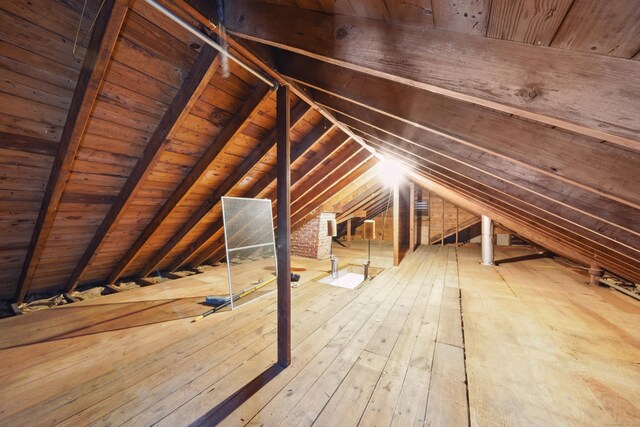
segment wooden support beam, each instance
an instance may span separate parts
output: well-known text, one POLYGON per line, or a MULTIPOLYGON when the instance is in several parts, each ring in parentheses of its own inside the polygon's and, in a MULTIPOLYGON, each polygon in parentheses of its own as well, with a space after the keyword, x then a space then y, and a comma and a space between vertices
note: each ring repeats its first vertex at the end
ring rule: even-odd
POLYGON ((240 109, 230 120, 186 176, 167 200, 159 211, 120 260, 107 279, 107 283, 114 283, 137 256, 147 242, 154 234, 166 219, 174 210, 191 192, 197 182, 201 179, 228 142, 239 132, 244 123, 256 114, 264 103, 268 101, 270 94, 268 88, 260 86, 253 92, 240 109))
POLYGON ((640 63, 564 49, 553 49, 458 33, 403 25, 342 15, 332 15, 314 11, 268 4, 235 2, 226 9, 226 24, 234 35, 298 53, 330 63, 494 109, 637 149, 639 145, 640 116, 637 89, 640 85, 640 63), (603 98, 607 100, 608 108, 598 108, 603 98), (537 72, 532 74, 529 66, 537 63, 537 72), (583 87, 591 87, 587 94, 583 87), (579 73, 580 79, 573 77, 579 73))
MULTIPOLYGON (((417 216, 417 222, 416 226, 417 230, 416 241, 416 246, 420 246, 422 243, 422 229, 423 213, 421 210, 420 215, 417 216)), ((423 195, 422 188, 418 186, 415 190, 417 194, 417 202, 421 204, 420 205, 422 208, 423 195)))
POLYGON ((459 243, 459 207, 456 206, 456 222, 455 239, 455 243, 457 247, 459 243))
POLYGON ((110 231, 118 222, 133 199, 146 178, 157 164, 161 156, 176 133, 207 86, 220 65, 220 57, 215 50, 208 46, 204 46, 192 66, 188 75, 171 102, 146 146, 141 158, 137 162, 107 214, 103 220, 67 282, 66 291, 71 292, 75 289, 84 271, 99 248, 104 239, 110 231))
POLYGON ((640 209, 640 196, 627 176, 631 178, 640 167, 640 157, 629 155, 629 149, 597 139, 579 135, 554 127, 550 127, 440 95, 418 90, 412 87, 339 67, 293 54, 280 55, 279 69, 296 80, 313 89, 312 94, 317 102, 354 115, 351 104, 371 110, 429 133, 441 136, 464 145, 469 145, 493 155, 509 158, 517 164, 531 168, 546 177, 586 188, 606 197, 615 199, 640 209), (606 185, 613 177, 620 177, 616 186, 606 185), (622 157, 628 160, 621 165, 615 160, 622 157), (583 167, 585 162, 592 164, 588 169, 583 167))
POLYGON ((415 183, 411 182, 409 184, 409 253, 412 253, 415 249, 416 242, 415 241, 415 183))
POLYGON ((427 244, 431 246, 431 227, 432 223, 431 218, 431 208, 432 196, 430 192, 428 192, 428 233, 427 244))
POLYGON ((347 247, 351 247, 352 233, 352 222, 350 217, 347 221, 346 228, 346 233, 347 247))
POLYGON ((393 211, 392 218, 393 240, 393 265, 397 267, 400 263, 400 239, 401 229, 400 220, 400 211, 401 207, 400 200, 400 188, 397 182, 393 187, 393 211))
POLYGON ((106 0, 101 12, 97 17, 75 90, 71 102, 66 121, 58 147, 41 207, 27 252, 14 299, 19 303, 23 301, 29 288, 52 227, 62 194, 71 170, 72 164, 79 147, 103 79, 127 12, 129 0, 106 0))
MULTIPOLYGON (((221 197, 238 184, 255 165, 276 144, 276 127, 271 132, 234 171, 216 191, 211 198, 217 200, 210 210, 217 205, 221 197)), ((195 256, 217 232, 221 230, 224 225, 221 216, 200 235, 180 254, 174 258, 168 268, 170 270, 175 270, 195 256)), ((292 163, 303 154, 317 142, 325 137, 333 129, 333 125, 326 121, 322 121, 307 134, 291 151, 291 157, 292 163)), ((257 182, 252 187, 243 197, 252 198, 257 196, 274 181, 277 168, 274 167, 257 182)), ((307 104, 300 102, 293 109, 291 113, 291 125, 293 129, 310 109, 307 104)), ((205 260, 198 257, 199 263, 191 263, 197 265, 205 260)))
POLYGON ((290 205, 291 190, 290 173, 290 138, 289 134, 290 126, 290 95, 288 86, 280 86, 277 93, 277 199, 278 213, 277 254, 277 282, 278 350, 278 363, 285 368, 291 364, 291 260, 290 246, 291 228, 290 205))
POLYGON ((445 246, 444 245, 445 235, 445 201, 444 199, 440 199, 442 200, 442 210, 441 223, 442 221, 441 228, 441 245, 445 246))

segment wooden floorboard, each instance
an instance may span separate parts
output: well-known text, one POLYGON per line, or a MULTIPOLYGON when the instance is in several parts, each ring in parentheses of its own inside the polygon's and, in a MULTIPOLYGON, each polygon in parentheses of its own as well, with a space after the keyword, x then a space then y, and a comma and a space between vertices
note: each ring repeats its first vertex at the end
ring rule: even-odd
MULTIPOLYGON (((391 267, 391 247, 374 245, 374 265, 386 267, 380 275, 354 290, 332 287, 315 281, 329 269, 329 261, 293 257, 293 266, 302 276, 300 288, 292 289, 292 366, 276 370, 276 295, 267 296, 234 311, 221 312, 193 324, 190 319, 207 308, 199 304, 205 296, 225 291, 227 270, 222 266, 206 273, 0 321, 0 395, 11 397, 0 399, 0 425, 222 425, 420 426, 500 425, 635 424, 640 418, 639 394, 640 306, 624 295, 583 284, 586 278, 549 259, 536 259, 494 267, 480 266, 478 246, 422 246, 396 267, 391 267)), ((342 265, 363 263, 366 252, 362 241, 354 241, 351 248, 334 248, 342 265)), ((497 259, 530 253, 530 249, 497 249, 497 259)))
MULTIPOLYGON (((472 425, 544 425, 627 426, 640 425, 640 303, 614 290, 587 286, 587 276, 568 269, 551 259, 540 259, 504 264, 499 267, 479 266, 477 248, 462 248, 458 251, 463 311, 464 334, 471 420, 472 425)), ((497 250, 496 259, 532 254, 528 249, 506 248, 497 250)))

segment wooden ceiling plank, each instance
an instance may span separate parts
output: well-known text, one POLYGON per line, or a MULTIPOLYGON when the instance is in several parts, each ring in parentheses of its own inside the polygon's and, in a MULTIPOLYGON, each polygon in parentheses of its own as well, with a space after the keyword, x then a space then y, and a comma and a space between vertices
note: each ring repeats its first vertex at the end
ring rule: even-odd
MULTIPOLYGON (((199 265, 211 256, 209 255, 218 249, 217 247, 207 250, 213 245, 209 245, 204 251, 203 248, 211 238, 222 229, 223 225, 222 217, 213 223, 173 261, 168 269, 172 271, 187 263, 194 267, 199 265)), ((299 159, 314 145, 325 138, 334 127, 323 121, 315 127, 296 144, 291 150, 291 164, 293 164, 299 159)), ((273 167, 256 183, 252 187, 243 197, 252 198, 256 197, 276 181, 277 175, 277 169, 273 167)), ((298 122, 295 110, 292 114, 292 127, 298 122)), ((292 183, 295 184, 297 180, 296 175, 292 174, 292 183)))
POLYGON ((197 183, 203 176, 230 140, 240 131, 242 127, 253 115, 257 114, 261 107, 269 100, 271 93, 266 86, 260 85, 250 96, 239 110, 229 121, 178 186, 155 216, 120 260, 107 279, 108 283, 112 284, 121 276, 124 271, 138 255, 146 243, 155 233, 166 219, 194 189, 197 183))
POLYGON ((38 154, 42 154, 50 156, 55 156, 57 151, 55 142, 35 137, 15 134, 0 131, 0 148, 38 154))
POLYGON ((71 102, 69 110, 41 207, 33 232, 16 291, 15 300, 19 303, 23 302, 35 273, 39 260, 48 239, 54 221, 55 215, 77 151, 79 147, 113 51, 128 9, 129 0, 107 0, 97 18, 71 102))
POLYGON ((640 147, 640 64, 636 61, 621 61, 614 58, 566 50, 540 47, 456 33, 412 27, 342 16, 330 16, 311 11, 262 4, 235 2, 228 10, 227 26, 237 36, 295 52, 327 62, 468 102, 474 103, 636 149, 640 147), (537 64, 535 73, 531 71, 531 64, 537 64), (605 99, 607 108, 600 106, 605 99))
POLYGON ((220 66, 221 58, 212 47, 204 46, 190 69, 189 73, 162 117, 156 129, 150 138, 141 157, 134 167, 113 204, 97 230, 66 284, 66 292, 71 292, 75 289, 85 270, 107 235, 117 223, 133 200, 139 189, 157 164, 160 158, 182 124, 220 66))
POLYGON ((573 5, 561 25, 552 41, 551 46, 557 48, 574 50, 624 58, 632 58, 640 49, 640 0, 612 0, 606 1, 574 0, 573 5))
POLYGON ((531 44, 538 46, 549 46, 574 0, 491 0, 491 10, 487 32, 487 37, 531 44))
POLYGON ((359 163, 345 174, 342 178, 337 181, 331 181, 325 182, 324 188, 320 189, 320 195, 315 199, 316 203, 308 205, 293 216, 291 222, 293 232, 324 210, 324 205, 337 194, 342 191, 351 191, 347 189, 355 183, 357 179, 373 169, 379 160, 372 155, 368 155, 365 161, 359 163))
POLYGON ((438 29, 478 36, 485 36, 487 32, 487 27, 492 7, 492 0, 457 0, 453 2, 450 0, 432 0, 433 20, 435 28, 438 29))
MULTIPOLYGON (((218 186, 210 198, 213 204, 209 203, 207 213, 219 204, 222 196, 224 196, 240 182, 251 170, 276 144, 276 128, 274 127, 270 132, 233 171, 225 180, 222 184, 218 186)), ((187 259, 211 238, 217 229, 209 235, 211 227, 210 227, 173 260, 167 269, 170 271, 174 271, 180 267, 187 259)), ((291 110, 291 127, 294 128, 311 108, 305 103, 301 101, 291 110)), ((313 138, 320 138, 334 127, 323 121, 310 132, 313 138)), ((259 192, 257 187, 254 185, 251 190, 252 193, 259 192)), ((300 143, 307 144, 306 137, 300 143)), ((214 225, 218 224, 217 220, 214 225)))

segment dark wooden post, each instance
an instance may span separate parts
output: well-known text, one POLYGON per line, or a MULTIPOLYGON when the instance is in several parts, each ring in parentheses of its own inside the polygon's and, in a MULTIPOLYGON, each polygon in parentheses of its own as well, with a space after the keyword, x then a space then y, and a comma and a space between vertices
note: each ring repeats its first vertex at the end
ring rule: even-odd
POLYGON ((456 238, 455 243, 457 247, 459 243, 459 209, 456 205, 456 238))
POLYGON ((290 236, 290 142, 289 134, 290 124, 290 94, 289 87, 285 85, 278 88, 277 95, 277 217, 278 234, 277 243, 277 278, 278 308, 277 312, 278 320, 278 363, 285 368, 291 364, 291 290, 290 281, 291 277, 290 236))
POLYGON ((416 241, 416 245, 419 246, 422 244, 422 235, 423 215, 424 211, 422 187, 417 187, 416 190, 417 198, 417 202, 419 202, 420 208, 420 213, 417 217, 417 222, 416 226, 417 230, 416 241))
POLYGON ((431 202, 432 196, 430 192, 428 194, 427 207, 428 215, 427 217, 428 221, 427 240, 427 245, 431 245, 431 223, 432 225, 431 216, 431 202))
POLYGON ((393 211, 392 219, 393 239, 393 265, 398 266, 400 262, 400 194, 400 190, 399 185, 400 184, 396 183, 393 188, 393 211))
POLYGON ((409 254, 413 252, 415 248, 415 185, 412 181, 409 184, 409 250, 408 248, 409 254))
POLYGON ((440 199, 442 200, 442 223, 441 230, 442 228, 441 235, 441 245, 444 245, 445 237, 445 201, 444 199, 440 199))

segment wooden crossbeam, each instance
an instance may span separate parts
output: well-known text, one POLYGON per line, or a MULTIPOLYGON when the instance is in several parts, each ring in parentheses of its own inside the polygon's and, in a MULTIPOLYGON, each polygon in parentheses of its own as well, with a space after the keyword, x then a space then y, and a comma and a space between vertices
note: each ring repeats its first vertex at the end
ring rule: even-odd
POLYGON ((238 1, 226 7, 226 25, 234 35, 298 53, 334 64, 458 99, 620 144, 638 150, 640 138, 640 105, 637 101, 640 84, 640 62, 626 60, 564 49, 554 49, 427 28, 412 27, 342 15, 331 15, 314 11, 268 4, 260 4, 238 1), (531 73, 531 64, 536 64, 536 73, 531 73), (599 108, 605 98, 608 108, 599 108))
POLYGON ((19 280, 15 297, 14 299, 19 303, 23 301, 29 288, 52 227, 57 209, 85 130, 93 107, 128 9, 129 0, 106 0, 101 12, 97 17, 70 106, 39 214, 37 219, 19 280))
POLYGON ((209 83, 221 63, 220 58, 213 49, 208 46, 204 46, 191 68, 189 74, 181 86, 171 102, 146 146, 141 158, 139 159, 110 209, 100 225, 69 279, 66 286, 67 293, 73 291, 92 258, 109 232, 119 220, 132 201, 143 182, 157 164, 161 156, 172 139, 209 83))
MULTIPOLYGON (((275 146, 276 140, 276 127, 271 131, 234 170, 216 190, 211 197, 211 201, 215 201, 208 210, 207 213, 220 203, 221 197, 226 194, 239 183, 264 156, 275 146)), ((218 230, 221 225, 221 218, 215 222, 182 252, 176 257, 172 261, 168 268, 170 272, 180 267, 187 259, 201 248, 218 230)), ((305 102, 300 102, 292 109, 291 116, 291 126, 294 127, 299 123, 310 108, 305 102)), ((310 132, 311 138, 315 142, 315 138, 319 138, 326 134, 332 127, 329 123, 323 121, 310 132)), ((254 193, 260 193, 259 187, 254 185, 246 197, 254 193)), ((311 144, 305 140, 302 140, 304 145, 311 144)))
POLYGON ((166 219, 176 208, 193 190, 196 184, 204 175, 216 158, 222 151, 226 145, 240 130, 243 125, 255 115, 268 100, 271 94, 267 87, 259 86, 249 97, 237 113, 229 121, 178 186, 159 211, 120 260, 107 279, 108 284, 115 282, 138 255, 146 243, 154 234, 166 219))
MULTIPOLYGON (((546 210, 538 206, 539 201, 535 197, 525 193, 523 189, 490 174, 486 174, 472 165, 468 165, 436 154, 431 151, 425 150, 419 145, 409 148, 404 145, 406 141, 387 134, 380 134, 381 139, 376 141, 376 136, 371 134, 366 136, 372 145, 405 155, 412 160, 415 167, 427 167, 441 172, 444 176, 457 175, 459 180, 463 180, 471 186, 483 186, 490 189, 491 197, 507 203, 511 200, 518 205, 526 206, 527 211, 535 212, 538 217, 546 223, 561 226, 560 230, 570 231, 581 237, 586 241, 591 241, 608 248, 616 253, 630 257, 637 257, 637 250, 631 246, 625 245, 621 242, 608 239, 596 230, 589 229, 567 220, 561 216, 551 214, 546 210), (394 141, 394 146, 389 145, 387 141, 394 141)), ((377 131, 368 129, 374 133, 377 131)))

